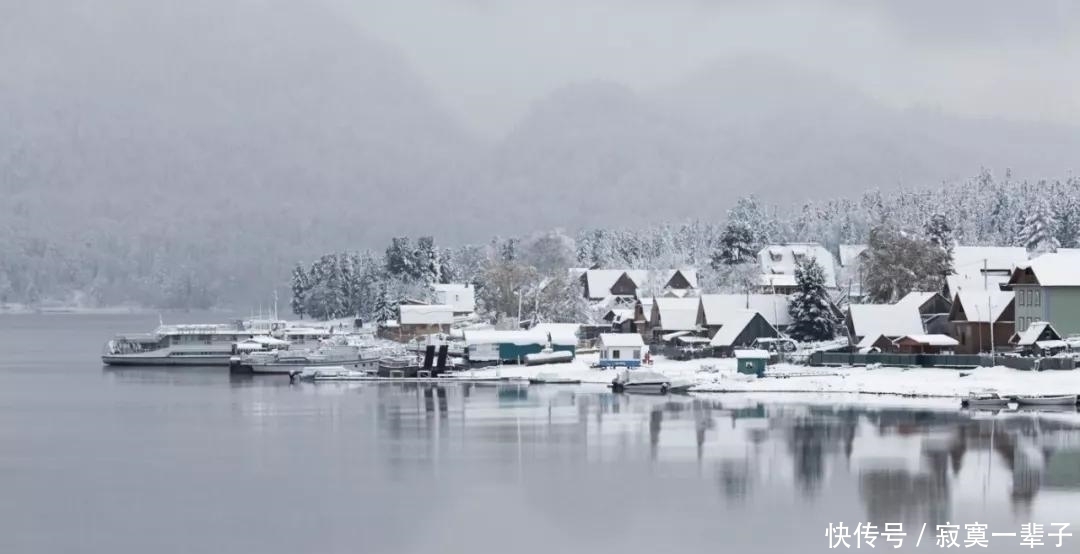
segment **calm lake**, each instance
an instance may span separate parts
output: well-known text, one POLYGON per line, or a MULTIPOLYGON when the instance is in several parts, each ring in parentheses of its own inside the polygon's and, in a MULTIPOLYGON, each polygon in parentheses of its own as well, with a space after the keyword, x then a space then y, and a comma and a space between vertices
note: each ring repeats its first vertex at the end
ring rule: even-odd
MULTIPOLYGON (((419 553, 826 552, 828 524, 904 523, 904 550, 937 550, 935 525, 957 523, 962 547, 966 524, 986 523, 989 552, 1017 552, 1023 523, 1043 523, 1043 548, 1055 548, 1054 523, 1071 523, 1063 547, 1074 552, 1080 544, 1080 423, 1075 415, 1047 413, 975 414, 952 409, 951 402, 902 408, 902 400, 739 395, 650 397, 609 394, 604 388, 452 385, 290 384, 287 378, 230 376, 226 368, 106 369, 99 363, 101 344, 116 332, 151 330, 157 315, 0 315, 0 537, 0 552, 189 553, 419 553), (923 524, 928 524, 918 549, 914 545, 923 524)), ((168 316, 169 322, 225 320, 221 315, 168 316)), ((880 537, 875 549, 892 550, 880 537)))

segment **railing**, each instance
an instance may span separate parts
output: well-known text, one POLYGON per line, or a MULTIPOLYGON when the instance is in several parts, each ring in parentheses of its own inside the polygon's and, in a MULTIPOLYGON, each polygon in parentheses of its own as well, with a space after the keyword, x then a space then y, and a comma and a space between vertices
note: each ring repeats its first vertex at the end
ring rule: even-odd
POLYGON ((961 368, 987 367, 999 365, 1022 370, 1068 370, 1075 369, 1075 360, 1065 357, 1043 358, 1033 358, 1008 356, 934 354, 908 354, 874 353, 866 354, 827 352, 813 352, 809 358, 809 366, 832 366, 839 365, 862 366, 876 364, 887 366, 916 367, 961 368))

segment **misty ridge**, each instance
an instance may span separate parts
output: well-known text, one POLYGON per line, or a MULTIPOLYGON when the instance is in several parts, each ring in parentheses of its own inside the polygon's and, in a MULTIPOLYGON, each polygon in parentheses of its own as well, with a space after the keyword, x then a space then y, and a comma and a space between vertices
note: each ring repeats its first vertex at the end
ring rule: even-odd
POLYGON ((890 108, 843 81, 764 54, 718 59, 677 82, 644 91, 609 81, 580 82, 552 90, 503 136, 482 139, 449 111, 402 54, 342 21, 328 2, 145 2, 131 0, 108 3, 108 9, 77 2, 5 3, 0 30, 0 267, 0 303, 64 303, 177 307, 246 307, 278 290, 286 292, 293 264, 327 252, 383 248, 392 236, 434 236, 441 246, 488 242, 492 236, 521 236, 553 228, 636 227, 696 220, 719 223, 738 197, 749 195, 792 210, 806 200, 860 196, 866 189, 947 186, 979 175, 982 168, 1011 169, 1013 180, 1065 180, 1074 174, 1080 131, 1076 126, 959 117, 932 110, 890 108))

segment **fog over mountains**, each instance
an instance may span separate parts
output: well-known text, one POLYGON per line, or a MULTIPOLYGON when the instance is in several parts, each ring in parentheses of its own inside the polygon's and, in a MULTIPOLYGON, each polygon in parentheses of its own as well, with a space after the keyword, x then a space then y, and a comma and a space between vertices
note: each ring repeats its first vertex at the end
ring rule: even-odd
POLYGON ((787 206, 816 197, 848 195, 873 187, 930 186, 976 174, 983 167, 1011 170, 1018 179, 1062 178, 1074 173, 1080 148, 1080 129, 1074 126, 959 117, 936 111, 889 108, 843 81, 764 54, 719 59, 678 82, 646 90, 608 81, 577 82, 549 92, 502 137, 482 138, 451 112, 401 53, 348 24, 330 1, 143 2, 1 2, 5 14, 0 29, 0 302, 63 299, 76 292, 93 303, 155 303, 172 288, 197 286, 215 290, 216 302, 242 305, 286 281, 291 263, 328 250, 379 247, 394 234, 432 234, 444 245, 557 227, 612 226, 695 218, 718 220, 739 195, 752 194, 787 206))

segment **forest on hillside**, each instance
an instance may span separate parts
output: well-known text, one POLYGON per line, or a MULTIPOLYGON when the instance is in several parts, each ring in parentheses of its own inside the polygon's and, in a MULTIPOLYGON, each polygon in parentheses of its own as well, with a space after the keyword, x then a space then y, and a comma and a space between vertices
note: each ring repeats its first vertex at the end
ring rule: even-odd
POLYGON ((431 283, 464 282, 476 285, 480 313, 492 320, 511 318, 519 308, 524 318, 541 321, 586 321, 594 317, 569 269, 590 267, 654 269, 697 267, 702 292, 743 292, 753 287, 760 272, 756 254, 766 243, 819 242, 836 255, 840 244, 869 244, 864 291, 871 302, 893 302, 912 290, 937 290, 951 268, 954 245, 1007 245, 1024 247, 1034 254, 1080 245, 1080 180, 1031 183, 996 180, 986 172, 964 183, 936 189, 868 192, 859 198, 807 203, 794 211, 763 204, 753 197, 742 197, 719 221, 653 225, 638 228, 584 229, 572 236, 557 230, 520 237, 495 237, 483 244, 439 248, 432 237, 395 237, 384 252, 366 250, 323 255, 309 266, 299 262, 293 269, 292 306, 295 313, 325 318, 352 315, 382 321, 396 318, 396 305, 406 299, 429 300, 431 283))

